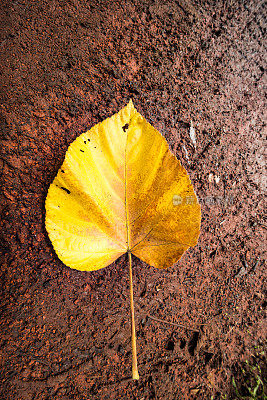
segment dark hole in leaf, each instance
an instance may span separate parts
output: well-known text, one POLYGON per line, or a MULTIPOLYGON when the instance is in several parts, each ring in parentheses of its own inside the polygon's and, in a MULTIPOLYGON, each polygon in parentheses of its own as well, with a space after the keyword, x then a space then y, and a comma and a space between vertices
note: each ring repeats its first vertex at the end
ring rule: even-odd
POLYGON ((80 151, 84 153, 84 151, 80 149, 80 151))
POLYGON ((63 170, 60 171, 63 173, 65 173, 65 171, 63 170))
POLYGON ((68 193, 69 195, 71 193, 70 190, 69 190, 66 188, 65 187, 61 187, 61 189, 62 189, 68 193))
POLYGON ((127 122, 122 128, 125 133, 126 131, 129 127, 129 125, 127 122))
POLYGON ((84 140, 84 144, 86 144, 86 140, 84 140))

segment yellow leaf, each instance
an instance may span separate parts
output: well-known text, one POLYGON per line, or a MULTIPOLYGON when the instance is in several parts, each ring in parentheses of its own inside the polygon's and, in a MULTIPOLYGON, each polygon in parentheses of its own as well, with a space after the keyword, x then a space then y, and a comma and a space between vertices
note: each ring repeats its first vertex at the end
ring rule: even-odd
POLYGON ((60 259, 68 266, 75 269, 93 271, 107 266, 128 251, 149 264, 158 268, 166 268, 176 262, 188 248, 196 244, 199 234, 201 213, 199 205, 187 172, 171 152, 166 141, 159 132, 138 113, 131 102, 118 113, 100 123, 81 135, 69 146, 63 163, 49 189, 46 201, 46 227, 53 246, 60 259))
POLYGON ((131 253, 149 264, 158 268, 166 268, 176 262, 189 247, 196 245, 199 234, 201 212, 197 199, 186 171, 170 151, 167 143, 160 133, 138 113, 131 102, 119 112, 81 135, 70 145, 62 165, 49 189, 46 201, 46 228, 55 250, 62 261, 71 268, 90 271, 106 267, 127 251, 129 258, 130 292, 132 331, 132 379, 139 379, 137 363, 134 315, 131 253))

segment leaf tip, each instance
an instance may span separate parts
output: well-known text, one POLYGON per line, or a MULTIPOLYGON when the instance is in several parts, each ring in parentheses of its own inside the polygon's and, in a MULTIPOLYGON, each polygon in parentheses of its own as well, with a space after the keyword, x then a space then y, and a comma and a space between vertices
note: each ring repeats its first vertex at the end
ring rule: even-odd
POLYGON ((133 102, 132 98, 131 100, 130 98, 128 105, 128 107, 132 110, 136 109, 135 108, 133 102))

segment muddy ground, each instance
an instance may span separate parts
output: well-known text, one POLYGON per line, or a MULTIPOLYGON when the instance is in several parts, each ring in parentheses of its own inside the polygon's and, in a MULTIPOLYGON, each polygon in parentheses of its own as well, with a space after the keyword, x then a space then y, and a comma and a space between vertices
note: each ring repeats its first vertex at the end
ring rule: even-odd
MULTIPOLYGON (((237 398, 233 385, 233 376, 241 396, 248 394, 245 385, 255 386, 255 380, 241 371, 244 359, 257 366, 264 365, 263 345, 266 336, 264 270, 264 195, 266 188, 264 141, 265 69, 266 63, 264 42, 266 10, 262 1, 201 1, 187 0, 171 1, 133 0, 129 1, 41 0, 10 0, 2 3, 1 46, 1 210, 1 400, 94 399, 160 400, 237 398), (165 136, 172 151, 187 169, 202 206, 202 227, 198 244, 184 255, 180 262, 167 270, 157 270, 134 258, 133 270, 139 371, 140 381, 131 381, 131 353, 128 270, 126 256, 104 269, 89 273, 68 269, 57 257, 48 238, 44 225, 45 211, 44 204, 48 188, 63 160, 68 146, 78 135, 121 109, 132 98, 139 112, 165 136), (196 132, 196 147, 188 134, 191 122, 196 132)), ((256 395, 263 399, 261 384, 256 395)))

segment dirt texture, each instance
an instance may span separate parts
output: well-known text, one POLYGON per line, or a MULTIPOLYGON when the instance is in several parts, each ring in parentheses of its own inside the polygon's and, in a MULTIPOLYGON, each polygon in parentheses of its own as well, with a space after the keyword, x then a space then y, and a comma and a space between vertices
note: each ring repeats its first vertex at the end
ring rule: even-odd
MULTIPOLYGON (((264 114, 266 81, 264 36, 266 28, 266 9, 262 1, 133 0, 129 1, 41 0, 10 0, 2 3, 1 20, 1 147, 0 151, 1 201, 1 382, 0 397, 4 400, 93 399, 126 400, 228 399, 237 398, 233 385, 233 376, 241 394, 247 394, 242 375, 242 362, 247 359, 263 365, 264 355, 262 349, 266 337, 265 310, 265 251, 264 196, 266 188, 264 137, 264 114), (157 270, 134 258, 133 269, 138 358, 140 381, 131 381, 131 352, 128 257, 122 257, 107 268, 90 273, 73 270, 63 265, 54 252, 45 229, 45 200, 48 188, 61 164, 68 146, 78 135, 121 109, 131 98, 139 112, 164 135, 171 149, 187 170, 202 206, 202 226, 198 244, 184 255, 179 263, 166 270, 157 270), (190 138, 190 125, 195 128, 196 144, 190 138)), ((258 392, 259 399, 262 395, 262 387, 258 392)))

